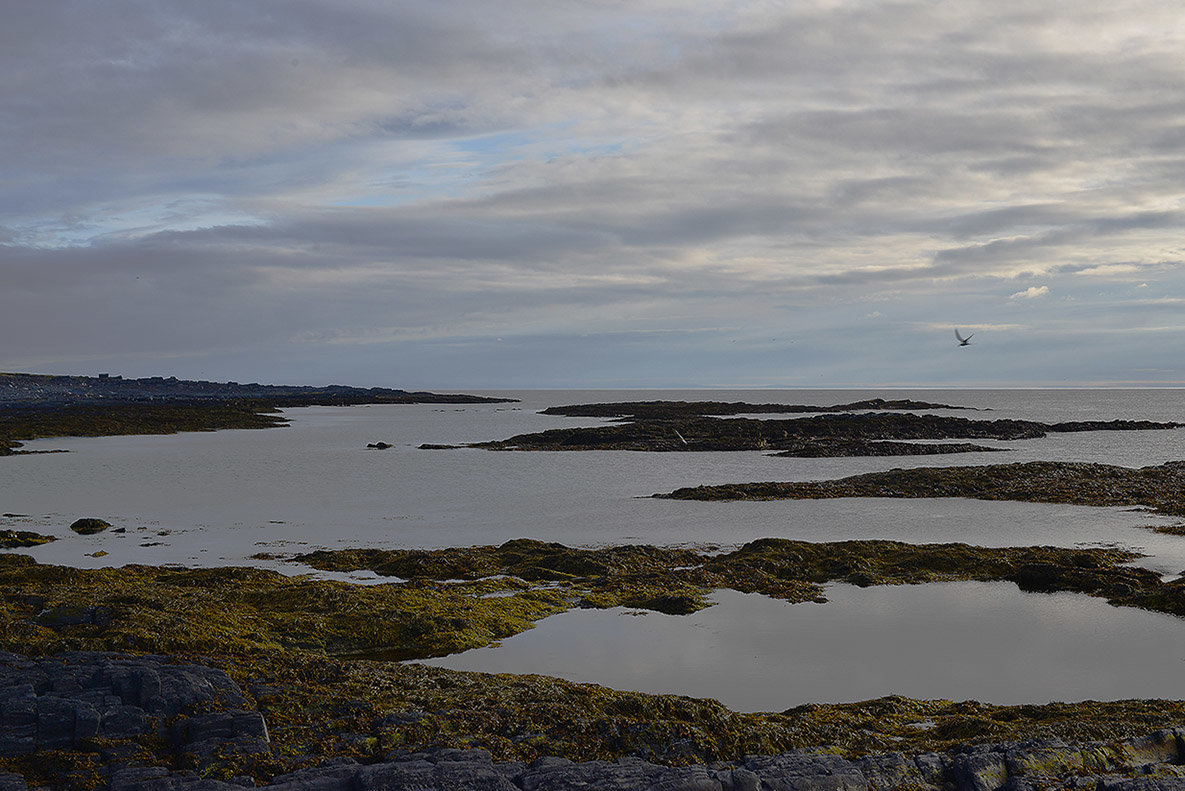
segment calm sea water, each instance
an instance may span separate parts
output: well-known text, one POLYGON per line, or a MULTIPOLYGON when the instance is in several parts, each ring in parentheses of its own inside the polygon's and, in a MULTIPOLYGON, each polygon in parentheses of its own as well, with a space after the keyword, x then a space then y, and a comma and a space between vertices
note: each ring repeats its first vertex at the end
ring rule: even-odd
MULTIPOLYGON (((990 410, 949 415, 1042 420, 1137 419, 1185 422, 1185 390, 819 391, 538 391, 489 394, 521 398, 518 404, 372 406, 288 409, 290 428, 158 436, 43 440, 27 444, 29 450, 66 449, 69 453, 0 458, 0 514, 0 528, 34 529, 63 539, 27 552, 42 561, 93 567, 134 563, 204 565, 255 564, 301 574, 309 569, 278 561, 250 560, 257 552, 288 553, 321 547, 434 547, 497 543, 521 536, 585 546, 625 543, 733 545, 768 536, 812 540, 882 538, 916 542, 960 541, 989 546, 1118 544, 1148 553, 1142 564, 1168 575, 1185 571, 1185 538, 1156 534, 1143 527, 1179 521, 1124 509, 962 500, 855 499, 748 503, 704 503, 652 500, 649 494, 702 483, 822 479, 896 467, 985 464, 1042 459, 1144 466, 1185 458, 1185 431, 1093 432, 993 444, 1010 452, 907 458, 781 459, 755 452, 666 454, 627 452, 502 453, 471 450, 418 451, 419 443, 464 443, 603 421, 539 415, 539 409, 558 404, 665 398, 832 404, 870 397, 911 398, 990 410), (79 516, 99 516, 128 531, 78 537, 67 526, 79 516), (395 445, 385 452, 365 449, 376 440, 395 445)), ((1185 621, 1128 611, 1092 600, 1042 609, 1064 599, 994 592, 988 598, 968 587, 925 586, 842 592, 828 605, 790 605, 722 592, 719 605, 695 616, 623 616, 616 613, 568 613, 515 640, 574 646, 573 633, 602 640, 603 668, 642 668, 634 680, 612 676, 586 678, 631 688, 713 695, 746 709, 754 684, 774 682, 756 671, 732 672, 745 651, 780 677, 786 692, 771 709, 809 700, 850 700, 890 693, 1010 701, 1056 698, 1149 696, 1148 684, 1172 698, 1185 652, 1175 642, 1160 653, 1173 673, 1127 672, 1128 682, 1107 680, 1095 670, 1084 671, 1088 687, 1025 686, 1036 665, 1065 676, 1065 652, 1030 657, 1000 686, 979 691, 975 683, 1032 640, 1015 632, 1017 619, 1038 623, 1029 634, 1060 634, 1052 625, 1070 621, 1124 646, 1185 632, 1185 621), (861 669, 836 670, 835 655, 853 651, 819 637, 870 629, 858 616, 874 603, 878 622, 897 623, 920 614, 944 644, 967 625, 994 638, 997 648, 975 648, 969 657, 947 658, 917 637, 896 648, 904 666, 930 667, 917 675, 935 680, 960 667, 955 680, 921 687, 861 669), (794 633, 794 644, 828 646, 815 655, 785 659, 786 644, 757 644, 758 634, 794 633), (1031 613, 1000 618, 959 606, 988 600, 997 617, 1015 605, 1031 613), (695 676, 750 679, 725 690, 702 686, 695 676), (651 637, 661 660, 643 650, 629 630, 651 637), (844 682, 803 682, 810 667, 844 682), (685 673, 670 672, 672 655, 694 666, 685 673), (1129 680, 1137 677, 1151 680, 1137 689, 1129 680)), ((528 669, 564 675, 562 663, 528 669)), ((1068 633, 1054 641, 1073 646, 1078 638, 1068 633)))
POLYGON ((1025 594, 1009 583, 962 582, 861 588, 840 584, 829 586, 827 604, 790 604, 758 595, 718 590, 710 608, 691 615, 675 616, 621 609, 572 611, 543 620, 533 629, 505 640, 501 646, 478 649, 425 663, 460 670, 546 674, 623 689, 714 698, 737 711, 776 711, 809 702, 848 702, 896 694, 923 699, 981 700, 1001 704, 1110 699, 1181 698, 1185 693, 1180 677, 1185 657, 1185 621, 1168 615, 1111 606, 1102 600, 1071 593, 1025 594))
POLYGON ((1045 421, 1122 418, 1185 421, 1185 391, 539 391, 497 394, 522 398, 520 404, 367 406, 289 409, 290 428, 154 436, 56 439, 28 443, 27 449, 69 449, 69 453, 0 458, 0 512, 27 516, 0 519, 0 527, 40 530, 65 539, 30 552, 41 560, 87 566, 141 563, 235 564, 260 551, 285 552, 311 547, 432 547, 496 543, 520 536, 584 545, 634 543, 731 545, 767 536, 815 540, 883 538, 917 542, 963 541, 990 546, 1115 542, 1151 553, 1148 565, 1169 574, 1185 570, 1185 539, 1152 533, 1139 526, 1173 521, 1127 510, 951 499, 929 500, 859 499, 738 503, 702 503, 652 500, 647 495, 699 483, 824 479, 901 466, 985 464, 1036 459, 1090 461, 1139 467, 1185 457, 1185 430, 1064 434, 1037 440, 983 443, 1010 448, 1010 452, 904 458, 784 459, 753 452, 709 453, 424 451, 420 443, 465 443, 556 427, 597 424, 599 420, 543 416, 537 411, 554 404, 662 398, 833 404, 878 395, 985 408, 985 413, 951 412, 966 417, 1035 419, 1045 421), (100 516, 129 532, 78 538, 66 528, 78 516, 100 516), (392 442, 389 451, 367 450, 367 442, 392 442), (110 553, 101 559, 88 556, 100 548, 110 553))

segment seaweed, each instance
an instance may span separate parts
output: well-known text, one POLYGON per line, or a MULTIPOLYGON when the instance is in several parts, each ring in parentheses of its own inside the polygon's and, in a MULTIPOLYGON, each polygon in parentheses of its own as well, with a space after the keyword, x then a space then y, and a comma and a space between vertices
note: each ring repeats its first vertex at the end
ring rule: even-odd
POLYGON ((764 482, 688 487, 653 496, 666 499, 699 500, 759 500, 858 497, 919 498, 954 497, 1099 506, 1142 506, 1168 515, 1185 515, 1185 460, 1137 469, 1093 463, 1035 461, 1031 462, 996 465, 901 469, 870 473, 833 480, 805 482, 764 482))
POLYGON ((1165 430, 1177 428, 1179 424, 1120 420, 1049 424, 1023 420, 975 420, 961 417, 885 412, 828 414, 789 419, 720 418, 702 416, 689 411, 658 413, 664 416, 636 418, 608 425, 553 429, 499 440, 471 443, 469 447, 503 451, 616 450, 663 452, 731 451, 757 450, 782 452, 775 455, 812 456, 889 455, 1000 450, 995 448, 965 443, 957 447, 932 443, 906 448, 901 441, 964 439, 1020 440, 1041 438, 1052 432, 1111 430, 1165 430))
MULTIPOLYGON (((1133 737, 1182 720, 1185 701, 1145 701, 1007 706, 893 697, 850 704, 800 706, 783 712, 737 713, 712 700, 628 692, 545 677, 455 672, 404 661, 489 645, 569 607, 627 606, 681 614, 709 605, 708 594, 719 587, 758 592, 791 601, 822 600, 830 580, 870 586, 956 579, 1010 580, 1026 590, 1077 590, 1118 603, 1185 615, 1185 587, 1126 564, 1136 553, 1112 548, 988 548, 957 544, 913 545, 890 541, 806 542, 764 538, 727 552, 643 546, 585 549, 523 539, 496 546, 431 550, 349 550, 312 552, 297 559, 325 570, 373 569, 398 581, 366 587, 248 568, 185 569, 142 566, 89 570, 39 564, 24 554, 0 554, 0 649, 31 655, 52 655, 75 649, 168 655, 221 668, 242 686, 268 721, 274 749, 268 764, 228 763, 213 776, 248 770, 258 781, 338 755, 374 761, 393 749, 418 750, 429 746, 486 747, 496 758, 525 760, 556 754, 576 760, 634 755, 669 764, 726 761, 799 747, 824 747, 849 754, 947 749, 972 741, 1058 736, 1077 741, 1133 737)), ((63 777, 90 767, 85 751, 60 756, 63 777)), ((0 768, 21 769, 19 759, 0 759, 0 768)))

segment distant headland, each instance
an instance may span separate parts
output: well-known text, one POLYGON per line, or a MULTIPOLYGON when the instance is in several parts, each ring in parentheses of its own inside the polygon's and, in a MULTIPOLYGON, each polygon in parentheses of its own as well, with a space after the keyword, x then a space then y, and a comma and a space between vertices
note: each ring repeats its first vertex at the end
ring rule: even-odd
POLYGON ((275 411, 284 407, 378 404, 453 403, 494 403, 514 400, 462 394, 442 394, 386 388, 360 388, 341 385, 302 386, 184 380, 173 377, 124 378, 118 375, 64 376, 25 373, 0 373, 0 455, 13 455, 24 440, 64 436, 104 436, 124 434, 157 434, 237 428, 265 428, 285 425, 287 421, 275 411))

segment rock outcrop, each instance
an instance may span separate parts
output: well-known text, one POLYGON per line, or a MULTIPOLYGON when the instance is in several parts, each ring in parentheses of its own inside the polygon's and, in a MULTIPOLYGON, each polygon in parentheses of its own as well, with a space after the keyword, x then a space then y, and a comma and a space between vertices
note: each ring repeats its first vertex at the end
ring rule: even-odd
MULTIPOLYGON (((0 758, 34 757, 52 751, 91 750, 102 744, 103 772, 111 787, 133 788, 118 779, 141 773, 146 745, 164 751, 170 761, 200 768, 234 755, 267 754, 270 749, 266 725, 260 712, 253 710, 237 685, 224 672, 204 666, 172 664, 160 657, 147 656, 135 657, 101 652, 70 652, 51 659, 30 659, 0 651, 0 758)), ((0 790, 21 787, 11 776, 0 775, 0 790)))
MULTIPOLYGON (((527 763, 496 761, 483 749, 443 749, 427 752, 389 754, 385 760, 365 765, 348 758, 330 759, 316 767, 280 775, 262 787, 278 791, 518 791, 587 791, 592 788, 619 791, 883 791, 898 789, 917 791, 1026 791, 1030 789, 1090 789, 1094 791, 1178 791, 1185 788, 1185 768, 1179 766, 1181 731, 1177 729, 1155 733, 1145 739, 1114 745, 1071 746, 1055 740, 975 746, 953 755, 932 753, 912 756, 896 753, 849 759, 820 751, 800 750, 773 756, 751 757, 735 764, 666 767, 637 758, 577 763, 553 756, 527 763)), ((237 791, 247 783, 247 777, 224 783, 201 778, 191 772, 170 772, 164 767, 124 767, 112 773, 108 786, 113 791, 237 791)), ((0 773, 0 791, 24 791, 23 779, 0 773)))
MULTIPOLYGON (((736 762, 670 767, 631 757, 610 761, 575 762, 550 756, 531 762, 495 761, 485 749, 439 749, 419 752, 395 751, 370 764, 345 757, 327 757, 318 765, 260 779, 264 787, 278 791, 462 791, 584 791, 591 788, 624 791, 746 791, 1024 791, 1028 789, 1090 789, 1094 791, 1185 791, 1185 728, 1171 728, 1134 740, 1076 745, 1053 739, 970 746, 951 753, 886 754, 849 758, 820 750, 796 750, 776 755, 747 757, 736 762)), ((232 680, 220 671, 199 665, 171 663, 160 657, 76 652, 49 659, 31 659, 0 652, 0 760, 46 755, 57 761, 74 750, 96 753, 95 770, 82 782, 61 781, 60 787, 106 788, 112 791, 232 791, 257 785, 257 779, 244 774, 217 781, 205 776, 236 757, 267 756, 271 749, 264 719, 232 680), (137 738, 157 751, 118 749, 137 738)), ((19 773, 0 771, 0 791, 26 791, 30 783, 19 773)))
MULTIPOLYGON (((607 425, 553 429, 514 436, 504 440, 472 443, 468 446, 490 450, 539 451, 614 450, 661 452, 734 451, 790 451, 782 455, 815 456, 892 455, 951 452, 951 448, 933 441, 986 439, 999 440, 1038 439, 1057 432, 1164 430, 1177 429, 1178 423, 1120 420, 1047 424, 1029 420, 973 420, 968 418, 904 412, 843 412, 788 419, 757 419, 746 417, 708 417, 690 413, 669 417, 634 417, 607 425), (901 449, 901 441, 931 441, 911 449, 901 449)), ((1000 449, 964 443, 957 452, 996 450, 1000 449)))
POLYGON ((69 527, 72 531, 81 535, 90 535, 98 533, 108 529, 111 525, 106 521, 102 519, 90 517, 76 519, 69 527))

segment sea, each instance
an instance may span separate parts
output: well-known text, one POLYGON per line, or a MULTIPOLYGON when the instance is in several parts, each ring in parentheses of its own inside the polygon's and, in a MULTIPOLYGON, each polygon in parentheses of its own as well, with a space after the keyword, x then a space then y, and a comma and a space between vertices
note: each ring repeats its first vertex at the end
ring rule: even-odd
MULTIPOLYGON (((897 467, 976 465, 1038 460, 1091 462, 1137 467, 1185 459, 1185 430, 1072 432, 1032 440, 978 441, 1002 452, 878 458, 790 459, 759 452, 661 453, 619 451, 495 452, 476 449, 420 450, 422 443, 458 445, 548 429, 603 424, 607 420, 540 415, 546 406, 655 399, 830 405, 876 397, 925 401, 969 408, 932 412, 976 419, 1025 419, 1046 422, 1122 419, 1185 422, 1185 389, 929 390, 579 390, 470 391, 518 400, 510 403, 385 405, 285 409, 289 427, 147 436, 43 439, 27 443, 24 450, 69 452, 0 457, 0 527, 53 534, 62 540, 22 551, 43 562, 93 568, 134 563, 197 566, 249 565, 367 584, 385 582, 371 573, 319 573, 285 558, 317 548, 425 548, 490 544, 525 537, 591 547, 636 542, 723 551, 762 536, 819 541, 877 538, 921 543, 958 541, 987 546, 1122 546, 1145 554, 1137 563, 1170 578, 1185 572, 1185 538, 1147 529, 1182 521, 1133 509, 945 499, 852 499, 717 503, 652 499, 650 494, 698 484, 827 479, 897 467), (79 517, 101 517, 124 531, 77 537, 68 526, 79 517)), ((551 617, 500 645, 432 660, 434 664, 470 671, 544 673, 626 689, 716 698, 736 710, 779 710, 802 703, 862 700, 889 694, 1006 703, 1185 696, 1185 620, 1074 594, 1024 594, 1009 583, 946 583, 865 588, 829 585, 826 604, 792 604, 730 591, 716 592, 713 607, 692 615, 578 610, 551 617)))

